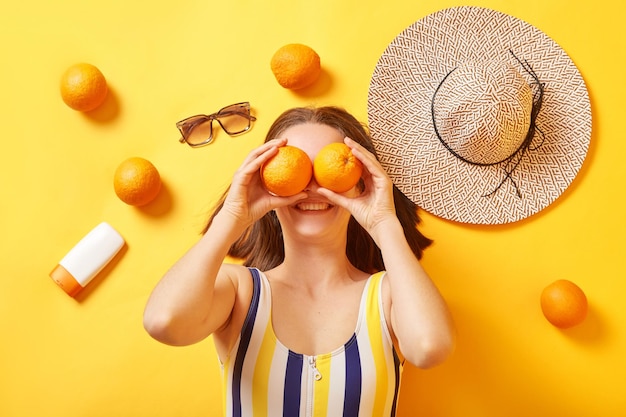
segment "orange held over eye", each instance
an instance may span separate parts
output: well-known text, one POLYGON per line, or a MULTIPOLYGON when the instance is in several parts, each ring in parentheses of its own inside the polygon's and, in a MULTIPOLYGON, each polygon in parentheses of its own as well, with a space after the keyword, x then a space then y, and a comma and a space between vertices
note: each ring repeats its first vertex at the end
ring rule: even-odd
POLYGON ((314 160, 314 176, 316 181, 320 186, 331 190, 337 193, 343 193, 353 188, 358 182, 361 177, 362 171, 362 164, 352 153, 351 149, 344 143, 337 142, 325 146, 319 151, 314 160))
POLYGON ((543 289, 540 300, 542 310, 547 320, 556 327, 563 328, 568 328, 580 323, 585 319, 588 308, 588 304, 587 299, 584 293, 577 285, 570 281, 566 280, 557 280, 543 289))
POLYGON ((122 162, 115 171, 114 178, 114 189, 117 196, 125 203, 134 206, 142 206, 147 204, 156 198, 161 188, 162 183, 159 172, 151 162, 145 159, 138 157, 132 157, 122 162))
POLYGON ((276 79, 281 86, 285 88, 295 90, 307 87, 314 83, 319 77, 321 70, 320 56, 312 49, 308 46, 301 44, 287 44, 277 50, 274 54, 270 63, 271 69, 276 79))
POLYGON ((260 171, 262 181, 266 189, 270 192, 278 196, 286 197, 294 195, 304 190, 311 180, 312 174, 312 164, 310 159, 306 153, 297 147, 287 145, 279 148, 277 154, 264 163, 260 171))
POLYGON ((95 109, 103 103, 108 93, 108 86, 105 78, 99 69, 91 64, 83 63, 79 63, 68 68, 62 76, 60 84, 60 90, 63 101, 70 107, 75 110, 83 112, 87 112, 95 109))

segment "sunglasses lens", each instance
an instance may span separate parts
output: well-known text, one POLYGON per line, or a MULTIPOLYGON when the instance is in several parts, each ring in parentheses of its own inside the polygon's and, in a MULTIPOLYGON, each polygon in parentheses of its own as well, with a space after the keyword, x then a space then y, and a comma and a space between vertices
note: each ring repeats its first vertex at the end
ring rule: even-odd
POLYGON ((203 144, 209 144, 212 140, 212 120, 205 117, 200 117, 193 119, 188 119, 185 123, 185 133, 186 142, 190 145, 195 146, 203 144))
POLYGON ((240 105, 234 105, 226 107, 219 111, 217 117, 222 127, 228 134, 232 135, 241 133, 249 129, 250 125, 250 110, 248 106, 242 104, 240 105))

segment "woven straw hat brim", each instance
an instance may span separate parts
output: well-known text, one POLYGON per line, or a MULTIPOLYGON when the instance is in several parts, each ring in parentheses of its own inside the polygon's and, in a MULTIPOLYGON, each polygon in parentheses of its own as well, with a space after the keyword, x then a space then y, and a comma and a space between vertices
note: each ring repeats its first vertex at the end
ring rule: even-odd
POLYGON ((567 54, 559 45, 538 29, 521 20, 494 10, 477 7, 456 7, 436 12, 414 23, 399 34, 388 46, 377 63, 370 84, 368 96, 368 123, 381 163, 397 186, 420 207, 437 216, 457 222, 476 224, 502 224, 518 221, 539 212, 557 199, 573 181, 580 169, 587 154, 591 133, 591 111, 588 93, 582 76, 567 54), (511 64, 532 83, 532 77, 523 70, 511 53, 531 66, 544 86, 543 105, 535 123, 543 135, 536 138, 511 175, 496 192, 488 196, 505 178, 504 166, 475 166, 457 159, 441 143, 434 132, 431 111, 431 103, 435 90, 446 74, 460 64, 469 61, 501 60, 511 64))

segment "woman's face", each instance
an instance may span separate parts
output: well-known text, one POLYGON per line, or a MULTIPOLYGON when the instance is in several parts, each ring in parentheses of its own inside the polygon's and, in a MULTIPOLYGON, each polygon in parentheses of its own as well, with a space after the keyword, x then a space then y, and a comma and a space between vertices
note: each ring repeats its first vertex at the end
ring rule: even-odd
MULTIPOLYGON (((350 215, 348 211, 332 204, 326 199, 316 192, 320 188, 313 177, 305 190, 309 196, 294 205, 276 209, 276 213, 280 221, 285 236, 291 233, 308 238, 327 236, 336 239, 341 236, 345 239, 346 230, 350 215)), ((284 131, 281 137, 288 140, 287 144, 302 149, 309 157, 313 161, 318 152, 326 145, 337 142, 343 142, 344 138, 343 134, 334 128, 326 125, 313 123, 305 123, 290 127, 284 131)), ((353 196, 358 194, 358 189, 355 187, 344 194, 353 196)))

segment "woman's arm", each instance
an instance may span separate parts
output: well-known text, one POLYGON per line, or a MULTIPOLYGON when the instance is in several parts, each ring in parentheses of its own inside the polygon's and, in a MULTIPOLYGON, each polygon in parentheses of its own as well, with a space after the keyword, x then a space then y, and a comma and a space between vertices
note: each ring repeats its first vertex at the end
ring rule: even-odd
POLYGON ((345 143, 351 147, 354 154, 363 163, 365 188, 361 195, 355 198, 350 198, 335 194, 327 190, 320 190, 326 197, 349 210, 358 222, 367 230, 381 250, 385 266, 390 293, 391 326, 403 356, 414 365, 421 368, 427 368, 442 362, 451 352, 454 345, 454 333, 452 321, 446 304, 438 290, 425 271, 407 243, 402 226, 397 217, 394 204, 392 183, 374 156, 354 141, 346 138, 345 143))
POLYGON ((151 336, 164 343, 172 345, 188 345, 200 341, 227 323, 234 305, 238 284, 232 268, 222 267, 222 263, 232 242, 242 233, 239 226, 225 215, 218 213, 208 230, 196 244, 177 262, 170 268, 157 285, 150 296, 144 314, 144 327, 151 336))
POLYGON ((397 219, 389 219, 378 224, 377 228, 370 231, 381 250, 386 269, 391 301, 391 324, 401 352, 408 361, 420 368, 428 368, 440 363, 448 357, 454 346, 454 333, 452 321, 446 304, 438 290, 423 268, 406 241, 402 227, 397 219))
POLYGON ((283 139, 268 142, 253 150, 244 161, 235 174, 227 196, 222 207, 203 236, 164 276, 154 289, 148 301, 144 314, 144 326, 150 335, 161 342, 173 345, 188 345, 199 341, 227 325, 231 316, 240 287, 239 278, 243 276, 243 266, 222 264, 231 246, 247 228, 271 209, 290 204, 307 195, 302 193, 288 198, 277 197, 268 193, 261 184, 259 170, 263 163, 274 155, 279 147, 287 142, 283 139))

